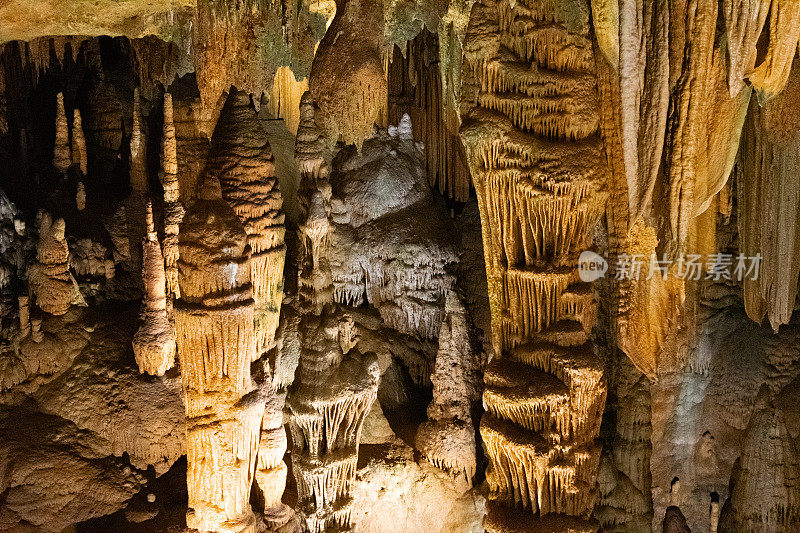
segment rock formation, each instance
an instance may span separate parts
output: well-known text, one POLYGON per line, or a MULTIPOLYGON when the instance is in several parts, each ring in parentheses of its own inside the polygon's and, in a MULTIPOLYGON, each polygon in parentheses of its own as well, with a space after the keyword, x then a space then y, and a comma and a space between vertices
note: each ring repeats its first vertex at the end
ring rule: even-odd
POLYGON ((365 418, 377 396, 379 370, 375 354, 361 354, 357 347, 357 333, 352 327, 352 319, 343 314, 338 317, 329 310, 319 315, 307 315, 301 325, 302 349, 298 374, 289 391, 287 403, 291 413, 290 424, 292 439, 292 465, 298 492, 298 511, 310 532, 318 533, 352 526, 353 493, 361 432, 365 418))
POLYGON ((32 290, 35 296, 35 302, 38 308, 53 315, 62 315, 67 312, 72 302, 74 289, 70 271, 69 251, 65 234, 65 224, 63 219, 52 220, 49 214, 45 213, 42 217, 39 229, 39 239, 36 249, 36 262, 31 266, 28 274, 32 290))
POLYGON ((316 119, 323 133, 331 144, 340 139, 346 144, 354 143, 360 146, 363 141, 372 134, 375 124, 385 124, 387 88, 381 51, 384 25, 382 5, 381 0, 347 0, 337 4, 336 13, 319 46, 312 65, 309 83, 309 91, 319 108, 316 119))
POLYGON ((162 375, 175 365, 175 333, 167 317, 166 290, 166 277, 163 257, 155 229, 152 210, 152 204, 147 204, 147 236, 143 243, 143 264, 142 277, 144 281, 145 291, 142 314, 142 324, 132 340, 133 350, 140 371, 155 375, 162 375))
POLYGON ((250 363, 255 359, 254 306, 248 264, 250 251, 244 229, 233 211, 222 198, 219 183, 214 176, 207 175, 198 198, 181 224, 180 237, 179 281, 181 298, 175 302, 176 338, 186 405, 189 506, 187 526, 201 531, 256 532, 256 520, 249 503, 250 490, 255 474, 264 401, 263 393, 252 385, 250 363))
POLYGON ((170 298, 180 298, 180 286, 178 282, 179 227, 184 215, 184 209, 180 201, 178 174, 177 148, 173 118, 172 95, 168 93, 164 93, 164 105, 162 169, 160 177, 164 193, 164 237, 163 241, 167 287, 167 293, 170 298))
POLYGON ((738 466, 734 471, 731 483, 733 487, 730 498, 730 521, 724 531, 787 531, 795 529, 800 525, 800 478, 797 454, 788 434, 783 413, 775 409, 768 400, 768 393, 762 391, 756 401, 755 409, 746 433, 738 466))
POLYGON ((232 88, 214 133, 206 171, 220 179, 223 196, 235 211, 245 229, 252 254, 250 259, 251 279, 256 310, 256 356, 260 356, 272 347, 283 298, 283 274, 286 249, 284 242, 285 229, 281 195, 275 172, 274 160, 262 125, 258 120, 247 95, 232 88))
POLYGON ((56 133, 53 160, 53 166, 62 174, 66 172, 72 162, 69 141, 69 130, 64 103, 64 98, 63 93, 58 93, 57 98, 56 123, 56 133))
POLYGON ((496 355, 487 368, 481 433, 491 462, 487 474, 491 495, 485 526, 488 531, 520 531, 527 527, 594 531, 597 526, 587 519, 594 504, 599 453, 595 441, 606 396, 602 364, 588 338, 596 310, 591 287, 577 279, 576 256, 587 247, 605 200, 605 172, 597 130, 599 118, 589 26, 589 6, 581 1, 535 5, 487 1, 474 4, 464 50, 471 76, 469 93, 462 92, 462 134, 480 206, 492 318, 492 340, 496 355))
POLYGON ((76 108, 74 111, 74 116, 72 126, 71 161, 72 165, 77 165, 83 175, 87 175, 87 156, 86 141, 84 135, 80 111, 76 108))
POLYGON ((439 335, 439 349, 436 356, 434 371, 431 376, 434 397, 428 408, 429 420, 419 428, 416 437, 416 446, 425 457, 436 466, 463 476, 470 483, 477 470, 476 457, 475 428, 472 417, 473 404, 479 400, 482 387, 480 381, 482 367, 479 350, 474 340, 474 334, 465 308, 454 290, 447 293, 444 319, 439 335))

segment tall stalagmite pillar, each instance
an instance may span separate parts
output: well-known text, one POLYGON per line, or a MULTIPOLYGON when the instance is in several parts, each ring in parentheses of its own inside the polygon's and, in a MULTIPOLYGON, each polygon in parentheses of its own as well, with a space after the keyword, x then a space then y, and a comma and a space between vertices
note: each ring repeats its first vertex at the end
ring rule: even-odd
POLYGON ((282 206, 283 201, 275 171, 274 160, 263 124, 259 121, 248 94, 232 89, 224 107, 213 135, 207 171, 218 177, 221 184, 223 197, 231 206, 244 226, 252 252, 251 261, 251 278, 256 309, 256 357, 261 356, 274 342, 283 295, 283 271, 286 252, 284 218, 282 206))
POLYGON ((235 533, 257 531, 256 520, 249 503, 250 491, 255 473, 264 400, 263 392, 253 386, 250 371, 255 345, 253 322, 254 305, 249 264, 250 251, 244 229, 233 211, 222 198, 218 180, 207 175, 199 197, 187 214, 180 231, 180 258, 178 263, 181 298, 175 302, 174 313, 187 419, 187 482, 189 493, 189 510, 187 514, 187 526, 201 531, 235 533))
POLYGON ((173 115, 172 94, 164 93, 164 100, 163 143, 161 181, 164 191, 164 250, 168 296, 175 298, 180 298, 180 290, 178 280, 178 269, 177 265, 179 254, 179 227, 184 215, 184 209, 180 201, 178 171, 177 146, 173 115))
POLYGON ((515 2, 483 0, 473 6, 465 46, 466 72, 471 75, 462 89, 462 133, 479 202, 492 315, 492 338, 496 355, 485 372, 484 413, 480 429, 491 463, 486 475, 491 491, 485 526, 489 532, 534 531, 597 531, 598 523, 589 519, 596 495, 596 474, 600 451, 597 440, 606 391, 602 364, 588 339, 597 308, 590 285, 579 280, 576 264, 579 254, 591 244, 592 231, 604 207, 605 166, 597 130, 599 118, 592 43, 589 36, 589 5, 583 0, 552 2, 515 2))
POLYGON ((301 122, 298 132, 296 151, 302 172, 301 191, 304 216, 300 226, 305 237, 300 299, 304 311, 300 325, 301 351, 299 369, 287 396, 292 437, 292 467, 298 490, 298 512, 304 520, 306 528, 313 533, 348 530, 352 525, 353 492, 361 433, 364 421, 376 398, 380 374, 376 356, 370 353, 362 354, 358 349, 358 335, 354 324, 345 307, 332 303, 332 281, 326 257, 334 252, 329 245, 325 198, 330 199, 327 163, 314 116, 314 106, 310 97, 304 96, 301 105, 301 122))
POLYGON ((132 340, 135 358, 141 372, 156 375, 162 375, 175 365, 175 334, 167 317, 166 306, 166 285, 164 261, 160 245, 158 241, 153 218, 152 205, 148 202, 146 212, 147 236, 143 242, 143 262, 142 273, 145 289, 144 307, 142 313, 142 324, 132 340))
MULTIPOLYGON (((251 281, 253 289, 255 350, 252 357, 259 358, 273 347, 283 298, 283 273, 286 252, 284 218, 281 195, 275 171, 274 160, 263 124, 259 121, 248 95, 232 88, 214 132, 206 172, 219 178, 223 197, 233 209, 244 228, 252 254, 250 258, 251 281)), ((256 480, 264 500, 264 520, 271 527, 281 527, 291 518, 291 510, 281 503, 288 468, 283 460, 287 445, 285 430, 283 426, 283 403, 269 384, 268 397, 263 417, 256 480)))
POLYGON ((63 174, 67 172, 72 162, 71 150, 69 140, 69 128, 64 103, 64 98, 63 93, 58 93, 57 98, 56 125, 56 132, 54 149, 53 164, 56 169, 63 174))

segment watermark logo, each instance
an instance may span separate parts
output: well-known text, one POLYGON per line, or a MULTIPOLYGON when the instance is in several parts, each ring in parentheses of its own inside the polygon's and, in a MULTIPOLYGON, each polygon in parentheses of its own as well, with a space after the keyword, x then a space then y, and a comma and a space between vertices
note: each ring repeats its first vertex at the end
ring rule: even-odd
POLYGON ((699 254, 690 254, 682 255, 673 260, 667 258, 666 253, 659 258, 655 253, 649 256, 640 254, 621 254, 616 257, 612 268, 609 268, 609 261, 592 251, 585 251, 580 254, 578 265, 580 279, 585 282, 591 282, 605 276, 608 271, 610 276, 617 280, 648 280, 658 275, 665 279, 671 274, 681 280, 740 281, 758 279, 762 257, 758 253, 754 256, 746 256, 742 254, 716 253, 703 256, 699 254))
POLYGON ((586 282, 591 282, 605 276, 609 266, 607 260, 595 252, 586 250, 580 254, 578 264, 578 271, 581 281, 586 282))

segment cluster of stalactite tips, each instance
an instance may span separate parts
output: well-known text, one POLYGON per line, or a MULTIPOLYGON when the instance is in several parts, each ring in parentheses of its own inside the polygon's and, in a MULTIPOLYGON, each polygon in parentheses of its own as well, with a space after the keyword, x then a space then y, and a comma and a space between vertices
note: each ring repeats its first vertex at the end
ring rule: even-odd
POLYGON ((55 12, 36 22, 21 19, 25 5, 0 3, 0 531, 126 530, 115 524, 151 521, 153 501, 148 487, 185 456, 185 488, 178 527, 193 531, 226 533, 376 531, 548 532, 791 532, 800 529, 800 320, 797 315, 800 247, 800 0, 485 0, 402 3, 377 0, 241 1, 95 2, 108 10, 95 35, 65 7, 63 25, 76 36, 52 36, 58 1, 36 0, 55 12), (94 506, 89 478, 106 481, 114 468, 112 503, 94 506), (59 462, 50 472, 17 459, 33 441, 31 456, 59 462), (53 476, 83 468, 89 463, 74 487, 56 487, 53 476), (140 423, 138 410, 173 417, 140 423), (402 471, 400 482, 374 473, 402 471))

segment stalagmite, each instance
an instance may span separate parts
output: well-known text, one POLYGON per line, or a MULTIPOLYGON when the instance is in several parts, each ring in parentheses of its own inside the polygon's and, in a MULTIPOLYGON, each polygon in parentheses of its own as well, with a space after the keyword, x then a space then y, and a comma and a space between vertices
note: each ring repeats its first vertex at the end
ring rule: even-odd
POLYGON ((41 329, 42 323, 42 318, 36 317, 31 319, 31 339, 36 343, 41 343, 44 338, 44 334, 41 329))
POLYGON ((577 278, 577 255, 589 246, 593 229, 604 208, 606 171, 598 132, 599 112, 587 3, 577 0, 565 3, 514 4, 489 0, 474 4, 464 48, 474 94, 462 90, 462 133, 480 207, 492 319, 492 338, 496 355, 485 372, 484 413, 480 431, 488 452, 490 500, 484 526, 490 532, 534 530, 595 531, 599 525, 588 517, 594 505, 599 449, 596 443, 606 394, 603 365, 588 338, 597 311, 591 287, 577 278))
POLYGON ((748 75, 748 79, 753 86, 759 101, 763 105, 781 92, 786 85, 798 47, 798 40, 800 36, 800 3, 796 0, 772 0, 769 18, 769 44, 766 56, 763 61, 753 72, 748 75))
POLYGON ((179 267, 180 297, 174 307, 178 354, 180 358, 187 420, 187 482, 189 494, 189 508, 186 521, 188 527, 204 531, 239 533, 257 532, 256 520, 249 503, 250 490, 255 474, 261 422, 264 411, 264 396, 251 382, 250 367, 255 349, 252 289, 248 264, 250 251, 244 229, 233 211, 222 198, 218 181, 212 176, 206 176, 199 198, 190 209, 181 225, 179 267))
POLYGON ((82 182, 78 182, 77 186, 76 195, 76 207, 78 211, 83 211, 86 207, 86 195, 85 188, 82 182))
POLYGON ((66 173, 72 162, 72 158, 69 141, 69 129, 64 104, 64 98, 63 93, 58 93, 57 98, 56 121, 56 132, 53 161, 53 165, 61 174, 66 173))
POLYGON ((141 114, 141 104, 138 86, 134 91, 133 113, 132 120, 133 125, 130 142, 130 180, 131 192, 124 202, 125 224, 127 228, 128 248, 130 252, 130 267, 135 268, 141 267, 140 247, 142 241, 147 235, 145 207, 148 190, 146 139, 143 129, 143 118, 141 114))
POLYGON ((250 263, 256 321, 255 329, 257 358, 273 345, 283 298, 283 273, 286 250, 284 242, 285 231, 282 205, 283 201, 275 171, 274 159, 264 129, 251 105, 248 95, 233 89, 223 109, 213 136, 206 172, 218 178, 222 187, 222 193, 244 226, 252 253, 250 263))
POLYGON ((26 295, 20 295, 18 298, 18 303, 19 323, 20 337, 23 338, 27 336, 30 332, 31 328, 29 301, 29 297, 26 295))
POLYGON ((36 299, 35 303, 42 310, 54 315, 63 315, 69 309, 73 296, 73 284, 69 270, 70 266, 69 251, 65 235, 65 224, 63 219, 52 220, 49 214, 45 213, 42 217, 37 246, 36 261, 29 269, 29 279, 36 299))
POLYGON ((301 96, 299 112, 300 120, 298 128, 295 152, 295 158, 298 162, 301 173, 311 178, 327 177, 328 167, 326 163, 326 147, 324 139, 316 123, 315 116, 315 106, 311 93, 307 92, 301 96))
POLYGON ((663 522, 662 529, 662 533, 690 533, 691 531, 686 523, 686 519, 678 506, 671 506, 667 508, 663 522))
POLYGON ((433 399, 428 408, 429 420, 419 427, 416 438, 416 446, 427 459, 437 466, 462 476, 470 484, 476 472, 475 431, 471 414, 472 404, 478 401, 481 393, 479 349, 475 342, 463 303, 455 290, 447 293, 446 308, 446 317, 442 324, 439 336, 439 348, 436 358, 434 373, 431 377, 433 385, 433 399))
POLYGON ((87 174, 87 160, 86 141, 84 135, 80 111, 76 108, 74 111, 74 115, 72 127, 71 164, 78 166, 85 177, 87 174))
POLYGON ((267 387, 267 399, 261 425, 261 432, 255 477, 256 483, 260 491, 264 504, 263 515, 264 521, 269 528, 277 529, 287 523, 293 515, 293 510, 281 502, 285 487, 287 474, 287 465, 283 460, 287 447, 286 431, 283 424, 283 401, 278 397, 270 383, 267 387))
POLYGON ((361 432, 365 418, 376 398, 380 372, 375 354, 360 354, 351 319, 343 315, 338 319, 328 310, 317 316, 307 315, 301 325, 301 358, 297 376, 289 391, 287 402, 291 412, 290 423, 293 447, 292 454, 293 468, 298 490, 298 511, 310 532, 317 533, 352 527, 353 493, 361 432))
POLYGON ((178 170, 177 148, 173 118, 172 95, 168 93, 164 93, 164 103, 163 144, 161 182, 164 190, 164 252, 167 289, 168 298, 180 298, 180 288, 178 283, 179 233, 179 227, 184 215, 184 209, 180 201, 178 170))
POLYGON ((760 257, 757 271, 748 272, 749 264, 741 271, 745 306, 748 316, 760 323, 766 315, 775 331, 781 325, 789 322, 795 305, 800 271, 800 217, 800 188, 796 178, 800 169, 800 117, 796 103, 800 95, 800 61, 795 61, 786 89, 760 109, 755 101, 751 102, 743 132, 739 155, 737 191, 738 195, 738 222, 740 238, 740 252, 746 257, 760 257))
POLYGON ((318 124, 330 144, 340 140, 347 144, 354 143, 358 146, 373 133, 374 124, 385 124, 387 88, 383 64, 382 43, 384 28, 382 2, 378 0, 347 0, 339 3, 333 20, 319 45, 312 67, 309 79, 309 90, 319 108, 317 119, 318 124))
POLYGON ((132 343, 134 353, 140 372, 161 376, 175 364, 175 334, 167 317, 166 306, 166 278, 163 257, 153 221, 152 204, 147 204, 147 236, 142 244, 143 250, 142 276, 145 288, 145 294, 142 313, 142 324, 134 336, 132 343))
POLYGON ((735 531, 796 531, 800 526, 800 464, 790 436, 787 430, 783 413, 773 407, 767 398, 768 393, 763 389, 756 401, 756 406, 744 439, 738 470, 733 473, 733 488, 730 497, 730 507, 735 531))

